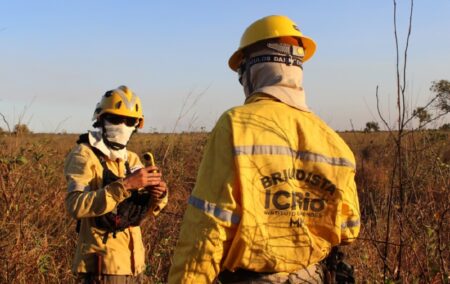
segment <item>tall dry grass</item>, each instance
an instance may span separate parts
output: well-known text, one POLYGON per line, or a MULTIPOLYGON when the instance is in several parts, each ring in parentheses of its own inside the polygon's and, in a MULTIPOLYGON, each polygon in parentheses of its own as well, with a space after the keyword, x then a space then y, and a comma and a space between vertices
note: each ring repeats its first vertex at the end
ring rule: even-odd
MULTIPOLYGON (((0 137, 0 283, 71 283, 73 279, 70 266, 76 240, 75 221, 69 217, 64 208, 66 188, 63 172, 64 157, 75 144, 78 135, 34 135, 0 137)), ((449 218, 450 136, 448 132, 425 131, 414 133, 404 140, 408 164, 407 207, 401 212, 403 218, 398 218, 399 212, 394 212, 394 227, 398 226, 398 220, 406 220, 402 227, 407 237, 403 240, 407 270, 403 272, 403 283, 438 283, 448 275, 449 243, 449 218)), ((165 283, 187 199, 195 183, 196 174, 208 134, 195 134, 140 134, 133 137, 129 148, 139 154, 149 151, 154 152, 157 164, 162 166, 163 173, 170 187, 170 203, 158 217, 146 220, 143 224, 143 233, 147 251, 147 279, 157 283, 165 283)), ((386 260, 382 254, 385 244, 387 198, 392 182, 389 174, 395 161, 395 150, 386 133, 360 133, 350 132, 342 134, 357 156, 357 181, 363 222, 360 238, 352 245, 346 248, 349 262, 355 266, 358 283, 382 283, 384 263, 394 272, 395 248, 386 260)), ((394 249, 400 242, 394 234, 390 239, 390 244, 394 249)))

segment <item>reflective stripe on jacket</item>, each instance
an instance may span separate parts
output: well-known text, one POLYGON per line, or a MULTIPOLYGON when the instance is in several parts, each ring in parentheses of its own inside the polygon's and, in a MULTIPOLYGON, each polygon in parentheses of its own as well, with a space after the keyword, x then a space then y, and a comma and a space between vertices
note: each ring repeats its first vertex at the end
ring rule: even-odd
MULTIPOLYGON (((67 155, 65 163, 65 173, 68 189, 66 200, 66 208, 73 218, 81 220, 81 224, 72 268, 73 272, 96 273, 97 267, 101 268, 103 274, 127 275, 137 275, 145 269, 145 252, 142 240, 141 231, 139 226, 129 228, 123 231, 117 232, 115 237, 108 233, 106 244, 102 242, 106 232, 93 226, 94 222, 93 217, 105 214, 114 210, 119 203, 131 195, 122 185, 121 179, 106 186, 102 187, 103 168, 99 160, 90 147, 84 144, 79 144, 67 155), (101 265, 98 266, 96 255, 101 255, 101 265)), ((117 176, 124 177, 126 172, 124 161, 113 161, 106 159, 107 166, 117 176)), ((135 153, 128 151, 128 161, 132 171, 143 167, 138 157, 135 153)), ((151 210, 156 214, 167 204, 167 196, 157 204, 153 204, 157 210, 151 210)))
POLYGON ((185 214, 169 277, 169 283, 212 283, 220 271, 227 269, 231 271, 241 268, 258 272, 291 272, 310 266, 325 258, 332 246, 352 242, 359 232, 359 206, 354 178, 355 172, 355 160, 351 151, 344 141, 318 117, 312 113, 300 111, 266 96, 258 95, 242 106, 236 107, 224 113, 218 121, 208 141, 200 167, 195 187, 189 200, 189 205, 185 214))

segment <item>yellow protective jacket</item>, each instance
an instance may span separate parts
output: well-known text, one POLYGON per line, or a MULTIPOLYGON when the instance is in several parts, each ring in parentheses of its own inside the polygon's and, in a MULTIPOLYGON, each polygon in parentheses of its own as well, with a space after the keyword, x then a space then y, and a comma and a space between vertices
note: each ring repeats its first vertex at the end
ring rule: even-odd
MULTIPOLYGON (((76 273, 97 272, 97 267, 101 267, 102 274, 123 275, 137 275, 145 269, 145 252, 142 240, 140 226, 130 227, 124 231, 116 232, 115 238, 109 233, 106 244, 102 243, 106 232, 93 226, 94 222, 93 217, 103 215, 114 210, 119 203, 131 195, 123 186, 121 180, 102 186, 103 168, 98 158, 87 144, 78 144, 67 156, 65 162, 65 173, 68 189, 66 200, 66 207, 71 216, 76 219, 81 220, 81 224, 72 269, 76 273), (97 255, 101 255, 101 264, 97 263, 97 255)), ((108 168, 118 177, 124 177, 126 172, 124 161, 112 161, 105 157, 108 168)), ((132 171, 143 167, 138 157, 135 153, 128 151, 128 161, 132 171)), ((164 199, 153 202, 151 212, 157 214, 167 203, 167 194, 164 199)))
POLYGON ((259 94, 251 97, 245 105, 233 108, 222 115, 214 128, 207 144, 196 181, 183 222, 169 277, 169 283, 212 283, 218 274, 225 269, 232 271, 241 268, 258 272, 292 272, 316 263, 325 258, 333 245, 351 243, 359 233, 360 223, 359 206, 354 178, 355 172, 355 162, 353 154, 345 142, 316 115, 293 108, 270 97, 259 94))

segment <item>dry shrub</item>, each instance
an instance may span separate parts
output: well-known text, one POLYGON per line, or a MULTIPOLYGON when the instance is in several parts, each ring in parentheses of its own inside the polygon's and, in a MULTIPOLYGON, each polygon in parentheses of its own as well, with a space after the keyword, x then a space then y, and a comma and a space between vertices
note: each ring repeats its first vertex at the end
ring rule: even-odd
POLYGON ((0 279, 1 283, 59 283, 70 276, 69 264, 74 245, 72 222, 64 212, 65 183, 61 172, 63 160, 62 159, 67 151, 63 146, 68 144, 61 141, 62 137, 44 136, 33 136, 24 137, 10 136, 2 138, 0 150, 1 195, 0 210, 0 246, 2 250, 1 259, 2 270, 0 279))
POLYGON ((402 283, 426 283, 448 281, 449 237, 450 197, 448 193, 450 173, 450 166, 441 159, 450 148, 448 132, 430 131, 412 132, 406 135, 402 145, 405 155, 405 170, 402 185, 405 192, 403 198, 404 202, 403 209, 400 205, 400 195, 394 192, 390 201, 389 192, 392 187, 395 191, 399 185, 392 180, 392 171, 396 160, 395 153, 395 146, 389 138, 389 133, 370 134, 356 133, 343 135, 355 153, 357 161, 357 172, 356 179, 358 187, 362 217, 362 230, 359 240, 347 249, 356 268, 357 279, 370 283, 383 281, 383 267, 386 262, 389 275, 394 275, 398 268, 398 258, 401 230, 403 248, 401 261, 402 262, 402 283), (384 258, 386 242, 388 207, 391 201, 393 205, 388 257, 384 258))

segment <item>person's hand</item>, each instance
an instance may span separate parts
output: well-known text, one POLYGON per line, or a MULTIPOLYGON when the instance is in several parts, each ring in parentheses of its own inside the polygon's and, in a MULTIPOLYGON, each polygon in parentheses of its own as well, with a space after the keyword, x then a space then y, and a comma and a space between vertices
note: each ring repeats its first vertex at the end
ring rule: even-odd
MULTIPOLYGON (((156 192, 160 192, 162 190, 160 185, 162 181, 161 178, 162 175, 159 171, 158 167, 154 166, 149 166, 138 170, 134 172, 130 175, 123 179, 122 183, 126 190, 132 190, 141 189, 149 187, 158 187, 158 191, 157 189, 156 192)), ((168 186, 162 186, 165 188, 168 186)))
POLYGON ((157 185, 153 186, 149 186, 144 189, 147 190, 153 199, 161 199, 166 196, 168 188, 167 189, 167 184, 162 180, 159 181, 161 182, 157 185))

